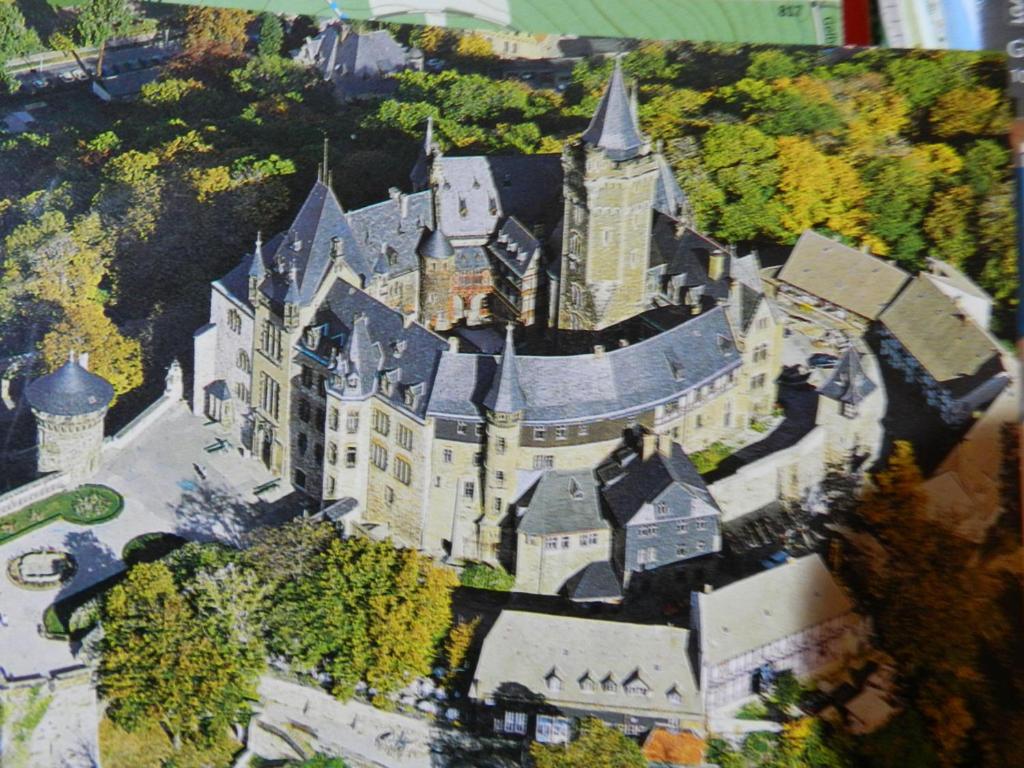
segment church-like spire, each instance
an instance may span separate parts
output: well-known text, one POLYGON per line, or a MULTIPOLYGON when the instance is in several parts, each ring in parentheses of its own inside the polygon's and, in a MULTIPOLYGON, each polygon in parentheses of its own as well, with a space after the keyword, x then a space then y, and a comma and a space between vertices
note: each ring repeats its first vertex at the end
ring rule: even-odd
POLYGON ((262 242, 261 233, 258 231, 251 265, 247 273, 248 279, 250 301, 254 301, 258 291, 267 274, 262 249, 262 242))
POLYGON ((284 298, 284 304, 298 305, 300 298, 297 271, 297 267, 293 264, 289 267, 288 274, 288 288, 284 298))
POLYGON ((506 338, 498 370, 494 378, 490 389, 484 399, 484 406, 493 412, 510 414, 518 413, 524 410, 526 406, 526 398, 519 382, 518 365, 513 338, 513 326, 510 322, 506 328, 506 338))
POLYGON ((433 116, 428 114, 423 147, 424 154, 428 156, 432 155, 434 151, 433 138, 433 116))
POLYGON ((616 60, 612 76, 589 126, 583 134, 583 140, 592 145, 604 150, 612 160, 625 160, 636 156, 644 145, 644 140, 640 132, 625 84, 620 62, 616 60))

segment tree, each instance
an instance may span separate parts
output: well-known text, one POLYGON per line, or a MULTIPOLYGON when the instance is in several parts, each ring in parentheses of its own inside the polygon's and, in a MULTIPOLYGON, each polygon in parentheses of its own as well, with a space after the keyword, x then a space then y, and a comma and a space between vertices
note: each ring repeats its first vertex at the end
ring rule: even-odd
POLYGON ((452 32, 443 27, 434 26, 416 27, 410 35, 410 44, 428 54, 436 54, 441 53, 451 45, 452 32))
POLYGON ((48 370, 54 370, 67 361, 70 352, 88 352, 90 370, 106 379, 113 387, 116 395, 122 395, 142 385, 143 381, 142 348, 138 340, 124 336, 106 314, 101 304, 85 301, 65 307, 62 317, 43 338, 40 347, 45 365, 48 370))
POLYGON ((341 541, 335 538, 312 561, 309 571, 280 584, 269 599, 267 626, 269 646, 301 668, 325 670, 333 679, 332 691, 342 699, 352 695, 358 682, 364 681, 377 692, 377 703, 387 702, 387 695, 430 670, 438 644, 450 625, 451 591, 457 581, 452 571, 434 565, 430 559, 414 551, 395 549, 390 543, 356 539, 341 541))
POLYGON ((247 41, 246 28, 252 17, 247 11, 228 8, 190 7, 186 14, 184 48, 189 51, 200 54, 209 53, 221 55, 236 55, 242 53, 247 41))
POLYGON ((785 77, 791 78, 799 74, 801 69, 794 57, 789 54, 778 49, 770 49, 756 52, 750 58, 750 62, 746 71, 746 77, 758 80, 770 81, 785 77))
POLYGON ((480 623, 480 617, 476 617, 470 621, 459 621, 450 631, 445 646, 445 655, 448 666, 448 681, 455 679, 466 658, 480 623))
POLYGON ((258 55, 262 57, 279 55, 284 41, 284 31, 280 19, 276 14, 265 12, 260 15, 259 42, 257 48, 258 55))
POLYGON ((471 32, 467 32, 459 35, 455 50, 456 55, 464 58, 477 59, 487 58, 493 56, 493 50, 489 41, 482 34, 471 32))
POLYGON ((105 51, 108 40, 116 34, 123 32, 133 20, 133 12, 127 0, 88 0, 79 12, 77 28, 79 37, 85 46, 99 46, 96 68, 97 77, 102 76, 105 51))
POLYGON ((595 718, 587 718, 581 722, 577 738, 567 746, 549 746, 534 742, 530 744, 530 755, 536 768, 646 768, 647 763, 637 744, 618 730, 595 718))
POLYGON ((951 89, 938 98, 929 113, 929 122, 936 135, 942 137, 950 137, 966 134, 975 136, 1005 134, 1009 124, 1009 115, 1008 104, 1001 90, 987 87, 962 87, 951 89))
POLYGON ((961 269, 965 268, 967 260, 975 253, 975 241, 969 227, 974 216, 974 195, 972 189, 966 186, 957 186, 942 191, 935 195, 931 209, 924 221, 924 230, 931 242, 933 254, 961 269))
MULTIPOLYGON (((27 26, 23 15, 13 0, 0 0, 0 62, 6 62, 12 59, 26 54, 39 45, 39 39, 35 32, 27 26)), ((18 81, 9 74, 4 66, 0 66, 0 92, 6 91, 12 93, 18 89, 18 81)))
POLYGON ((104 634, 99 672, 99 691, 108 704, 107 715, 119 726, 131 732, 154 722, 166 730, 178 750, 184 743, 202 741, 218 735, 229 723, 236 722, 246 709, 246 699, 255 695, 256 669, 252 668, 230 635, 224 636, 225 627, 203 615, 179 592, 170 569, 161 562, 134 566, 124 581, 112 588, 103 605, 102 618, 104 634))

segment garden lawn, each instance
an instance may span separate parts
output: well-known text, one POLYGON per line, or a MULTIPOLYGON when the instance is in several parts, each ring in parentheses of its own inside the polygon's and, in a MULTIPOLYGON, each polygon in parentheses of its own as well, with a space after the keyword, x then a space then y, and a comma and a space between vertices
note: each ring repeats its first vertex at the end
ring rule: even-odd
POLYGON ((123 498, 115 491, 104 486, 92 485, 85 485, 73 490, 54 495, 0 518, 0 544, 5 543, 25 533, 59 518, 74 524, 97 524, 111 520, 119 514, 123 507, 123 498), (83 499, 95 499, 87 508, 83 507, 83 499))

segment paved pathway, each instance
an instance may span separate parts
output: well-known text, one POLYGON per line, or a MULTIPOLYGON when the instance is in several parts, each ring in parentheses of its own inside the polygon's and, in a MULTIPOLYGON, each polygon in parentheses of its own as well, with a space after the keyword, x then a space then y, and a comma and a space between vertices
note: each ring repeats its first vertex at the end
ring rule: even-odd
POLYGON ((126 542, 146 532, 171 532, 195 540, 221 540, 236 544, 244 531, 269 522, 279 522, 289 515, 266 505, 249 506, 257 501, 251 490, 271 477, 259 463, 242 458, 234 451, 210 454, 203 450, 219 436, 217 430, 191 414, 183 404, 163 416, 145 435, 104 461, 106 465, 92 481, 112 487, 125 497, 125 508, 117 519, 97 526, 83 526, 57 521, 0 547, 0 568, 5 569, 9 558, 44 545, 70 550, 80 565, 72 581, 59 590, 28 591, 17 587, 4 575, 0 575, 0 610, 8 626, 0 626, 0 665, 10 677, 42 672, 76 664, 67 642, 47 640, 37 633, 44 609, 57 599, 80 591, 122 570, 121 553, 126 542), (192 463, 205 465, 207 477, 201 481, 192 463))

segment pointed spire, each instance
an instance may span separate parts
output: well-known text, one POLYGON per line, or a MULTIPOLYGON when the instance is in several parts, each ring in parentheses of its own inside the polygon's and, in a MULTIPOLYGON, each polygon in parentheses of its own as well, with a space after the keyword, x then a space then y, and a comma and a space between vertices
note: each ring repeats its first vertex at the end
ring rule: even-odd
POLYGON ((432 230, 426 228, 423 237, 417 250, 418 255, 424 258, 441 259, 441 260, 449 258, 454 255, 455 252, 449 240, 440 229, 436 228, 432 230))
POLYGON ((636 156, 644 144, 626 89, 620 62, 617 58, 611 78, 590 124, 582 137, 585 142, 604 150, 612 160, 625 160, 636 156))
POLYGON ((328 158, 329 154, 329 139, 327 134, 325 131, 323 139, 323 157, 320 175, 320 180, 324 182, 328 182, 330 172, 329 167, 329 162, 328 158))
POLYGON ((433 155, 433 116, 428 114, 423 149, 424 153, 428 156, 433 155))
POLYGON ((508 413, 518 413, 524 410, 526 405, 526 397, 519 383, 518 366, 513 337, 513 324, 509 322, 506 328, 506 337, 500 363, 491 387, 484 399, 484 406, 493 412, 508 413))
POLYGON ((252 262, 248 272, 248 277, 261 283, 266 275, 266 271, 262 247, 262 240, 259 232, 257 236, 252 262))

